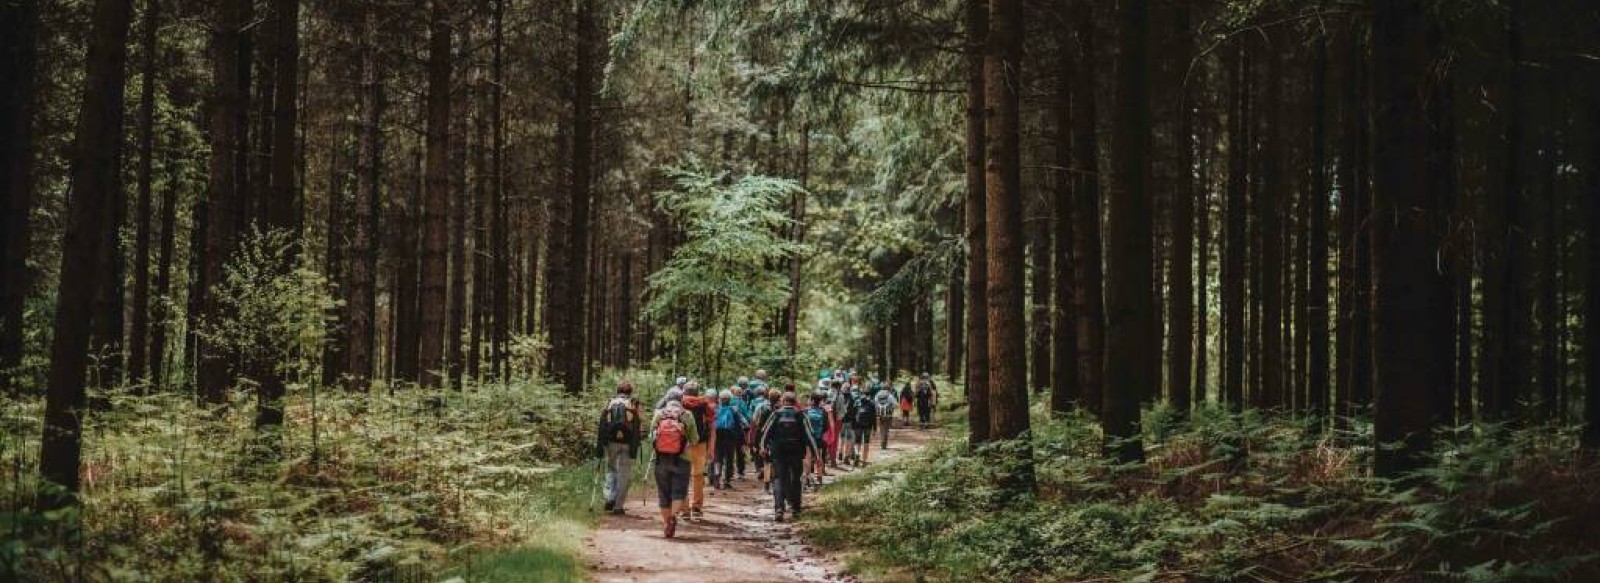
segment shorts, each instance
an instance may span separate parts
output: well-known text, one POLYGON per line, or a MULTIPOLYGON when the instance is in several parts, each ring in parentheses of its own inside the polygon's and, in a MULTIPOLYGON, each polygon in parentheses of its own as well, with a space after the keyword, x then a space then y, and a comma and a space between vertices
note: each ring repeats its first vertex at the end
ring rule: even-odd
POLYGON ((855 428, 851 436, 854 442, 858 444, 865 444, 870 442, 873 432, 873 428, 869 427, 870 428, 855 428))
POLYGON ((675 503, 681 503, 687 500, 690 480, 691 468, 690 461, 683 455, 664 455, 658 454, 655 460, 654 471, 654 477, 657 483, 658 493, 658 507, 664 509, 669 508, 675 503))

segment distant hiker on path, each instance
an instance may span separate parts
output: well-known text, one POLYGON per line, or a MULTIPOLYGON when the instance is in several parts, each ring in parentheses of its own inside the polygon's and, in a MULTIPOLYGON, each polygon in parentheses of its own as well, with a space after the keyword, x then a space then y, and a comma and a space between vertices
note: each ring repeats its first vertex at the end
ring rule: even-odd
POLYGON ((690 500, 688 518, 692 521, 699 520, 703 513, 707 473, 711 454, 716 446, 716 436, 712 429, 717 406, 709 398, 701 397, 699 384, 693 380, 685 384, 681 406, 691 414, 694 422, 696 434, 704 440, 689 445, 688 454, 691 467, 690 486, 690 500))
POLYGON ((938 399, 938 394, 936 386, 933 382, 929 373, 923 372, 916 384, 915 398, 920 427, 925 429, 930 426, 932 412, 937 405, 938 399))
POLYGON ((872 401, 877 413, 877 431, 880 436, 880 451, 887 450, 890 431, 893 424, 898 399, 892 387, 879 381, 873 380, 872 401))
POLYGON ((711 484, 714 489, 728 489, 732 487, 732 476, 736 469, 738 452, 743 443, 743 436, 749 425, 749 419, 734 402, 743 400, 735 398, 733 389, 721 391, 715 415, 715 455, 710 472, 711 484))
POLYGON ((638 457, 641 433, 641 418, 638 401, 633 397, 633 386, 625 381, 618 385, 616 394, 603 409, 598 428, 596 456, 604 460, 605 468, 604 486, 605 510, 617 514, 622 514, 632 476, 633 461, 638 457))

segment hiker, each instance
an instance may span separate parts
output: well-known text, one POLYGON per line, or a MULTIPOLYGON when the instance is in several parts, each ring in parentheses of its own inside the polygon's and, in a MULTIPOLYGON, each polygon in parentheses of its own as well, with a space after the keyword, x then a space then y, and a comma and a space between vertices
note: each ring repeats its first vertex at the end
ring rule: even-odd
POLYGON ((735 399, 733 389, 721 391, 715 415, 715 455, 710 474, 712 487, 716 489, 731 489, 731 476, 735 471, 737 453, 743 443, 743 435, 749 424, 749 420, 734 403, 735 399))
POLYGON ((931 424, 932 411, 937 405, 938 396, 936 387, 933 382, 929 373, 923 372, 917 382, 915 392, 915 396, 920 428, 925 429, 931 424))
POLYGON ((913 408, 914 400, 914 392, 911 383, 903 384, 899 392, 899 406, 901 413, 902 427, 910 427, 910 414, 913 408))
POLYGON ((780 402, 780 392, 776 389, 768 389, 754 400, 752 407, 751 422, 746 442, 750 446, 757 477, 763 484, 764 491, 770 492, 771 484, 766 471, 766 457, 760 454, 760 434, 776 404, 780 402))
POLYGON ((801 477, 804 461, 808 456, 815 457, 820 453, 809 418, 796 408, 796 399, 791 393, 783 397, 778 409, 773 411, 762 430, 761 444, 762 454, 770 460, 775 474, 773 493, 775 522, 783 522, 785 518, 785 505, 797 519, 801 512, 801 477))
POLYGON ((830 382, 829 403, 827 409, 830 415, 830 425, 832 436, 828 454, 830 465, 835 468, 840 468, 840 455, 843 443, 848 443, 848 426, 844 423, 846 411, 850 403, 850 398, 842 378, 836 378, 830 382))
POLYGON ((689 411, 694 422, 697 435, 706 436, 700 441, 689 444, 688 455, 691 467, 690 486, 690 497, 688 517, 691 521, 698 521, 703 515, 706 481, 706 473, 709 468, 710 456, 715 450, 716 435, 712 430, 716 406, 710 399, 700 396, 699 384, 692 380, 685 384, 682 399, 682 405, 685 410, 689 411))
POLYGON ((653 409, 658 410, 662 409, 668 401, 673 399, 675 394, 680 400, 683 393, 683 387, 689 380, 685 377, 679 376, 676 381, 656 403, 653 409))
POLYGON ((880 437, 880 451, 886 451, 890 434, 890 430, 893 424, 898 399, 892 387, 883 383, 878 383, 873 395, 873 403, 877 413, 877 430, 880 437))
POLYGON ((632 396, 633 386, 625 381, 617 385, 616 394, 607 404, 600 415, 596 456, 604 460, 605 472, 603 486, 605 501, 605 510, 614 514, 622 514, 627 498, 627 492, 632 479, 632 464, 637 457, 640 443, 641 423, 638 401, 632 396))
POLYGON ((842 406, 836 404, 836 409, 841 429, 840 463, 853 466, 860 460, 858 433, 855 421, 861 402, 859 394, 854 388, 853 383, 846 383, 841 393, 842 406))
POLYGON ((768 373, 765 369, 757 369, 754 373, 753 377, 747 390, 753 390, 758 392, 754 393, 764 398, 771 387, 769 382, 768 373))
POLYGON ((652 421, 651 439, 654 452, 654 476, 658 491, 658 505, 664 528, 664 537, 670 538, 674 537, 678 517, 686 512, 685 508, 688 494, 692 464, 685 454, 700 440, 691 414, 683 408, 680 396, 666 399, 664 407, 657 411, 652 421))
POLYGON ((748 397, 752 393, 750 380, 741 376, 739 382, 732 389, 732 396, 731 403, 740 413, 746 421, 746 425, 738 435, 739 441, 734 453, 734 459, 737 470, 738 479, 744 481, 746 474, 746 446, 753 442, 745 437, 753 418, 753 399, 748 397))
POLYGON ((857 467, 864 467, 868 463, 872 438, 878 423, 877 407, 870 396, 864 391, 859 391, 854 394, 852 401, 852 409, 849 421, 852 427, 854 462, 857 467))
MULTIPOLYGON (((823 478, 826 474, 826 454, 825 450, 827 437, 831 432, 829 428, 831 424, 830 416, 826 409, 827 406, 822 394, 818 393, 810 396, 810 405, 804 412, 808 420, 807 427, 812 433, 812 441, 824 445, 813 452, 809 452, 806 465, 809 475, 807 481, 814 487, 820 486, 823 478)), ((790 396, 786 392, 785 397, 790 396)))

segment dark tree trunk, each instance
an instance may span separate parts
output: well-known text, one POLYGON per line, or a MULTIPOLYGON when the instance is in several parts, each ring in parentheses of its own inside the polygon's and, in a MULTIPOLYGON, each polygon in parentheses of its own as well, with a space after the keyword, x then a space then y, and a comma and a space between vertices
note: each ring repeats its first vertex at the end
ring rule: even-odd
MULTIPOLYGON (((446 384, 458 390, 462 388, 464 368, 463 339, 466 324, 467 248, 469 241, 467 210, 472 201, 467 188, 468 154, 464 139, 450 147, 450 216, 448 220, 449 244, 448 314, 444 337, 446 384)), ((468 134, 467 117, 470 99, 452 99, 449 125, 451 135, 464 137, 468 134)), ((473 47, 470 28, 463 26, 460 42, 462 47, 473 47)))
POLYGON ((589 262, 587 249, 593 146, 592 123, 593 111, 595 28, 593 0, 581 0, 577 3, 575 48, 576 58, 572 99, 572 140, 570 181, 565 216, 566 229, 551 233, 550 297, 548 303, 551 372, 572 394, 581 391, 585 380, 584 350, 587 330, 585 303, 587 293, 584 274, 589 262))
MULTIPOLYGON (((1252 257, 1259 259, 1261 320, 1260 383, 1256 388, 1260 395, 1260 403, 1267 408, 1283 408, 1286 404, 1284 364, 1286 357, 1282 340, 1284 296, 1282 281, 1284 235, 1281 217, 1289 184, 1285 178, 1284 163, 1289 145, 1284 138, 1284 83, 1275 81, 1265 86, 1262 116, 1266 125, 1262 142, 1260 189, 1250 198, 1258 214, 1261 244, 1252 257)), ((1275 47, 1267 46, 1262 56, 1267 62, 1266 71, 1268 79, 1279 80, 1283 78, 1282 56, 1274 53, 1275 47)))
POLYGON ((51 365, 40 450, 40 475, 43 480, 62 488, 39 496, 39 506, 48 510, 75 504, 80 482, 79 474, 90 329, 95 296, 107 274, 98 262, 103 253, 104 232, 112 227, 107 212, 122 196, 118 188, 117 148, 123 137, 123 105, 131 2, 127 0, 95 0, 92 10, 91 30, 86 55, 82 102, 73 142, 70 187, 73 194, 68 205, 50 361, 51 365))
POLYGON ((489 254, 495 251, 490 248, 490 225, 486 222, 491 205, 489 184, 491 180, 487 156, 489 125, 488 115, 490 100, 481 64, 475 64, 472 86, 475 101, 472 122, 472 208, 472 303, 470 348, 468 353, 467 376, 475 381, 482 381, 482 364, 487 325, 491 318, 490 308, 491 296, 489 266, 489 254))
MULTIPOLYGON (((242 36, 248 4, 243 0, 224 0, 217 5, 211 43, 214 92, 212 98, 209 170, 203 256, 196 283, 191 292, 199 307, 202 322, 220 317, 222 308, 211 289, 222 281, 224 265, 233 252, 237 224, 238 206, 242 206, 240 160, 244 155, 244 112, 246 94, 243 90, 247 69, 239 64, 246 59, 242 36)), ((222 403, 230 381, 232 357, 226 349, 215 345, 203 334, 198 336, 198 392, 208 403, 222 403)))
MULTIPOLYGON (((946 376, 952 380, 961 378, 965 356, 964 350, 966 345, 966 298, 965 265, 961 262, 952 262, 946 292, 946 323, 945 368, 946 376)), ((957 233, 964 231, 964 205, 959 205, 951 219, 950 232, 957 233)), ((892 377, 886 377, 886 381, 892 381, 892 377)), ((887 375, 892 371, 883 371, 887 375)))
POLYGON ((491 190, 490 194, 492 229, 493 277, 493 331, 491 345, 491 367, 494 378, 504 380, 507 376, 506 355, 511 327, 510 301, 513 281, 510 266, 512 250, 510 246, 508 213, 504 182, 504 128, 502 107, 503 95, 504 0, 495 0, 493 20, 494 34, 490 89, 491 159, 491 190))
MULTIPOLYGON (((1600 450, 1600 267, 1600 216, 1600 147, 1591 146, 1585 201, 1588 220, 1585 233, 1586 247, 1586 266, 1585 308, 1583 317, 1585 377, 1587 390, 1585 396, 1583 445, 1590 451, 1600 450)), ((1600 89, 1590 89, 1596 93, 1590 96, 1589 110, 1592 136, 1600 135, 1600 89)))
POLYGON ((1151 232, 1151 197, 1146 182, 1150 166, 1150 140, 1151 118, 1148 90, 1148 55, 1149 5, 1143 0, 1128 0, 1119 10, 1121 57, 1114 123, 1113 188, 1109 203, 1108 235, 1112 245, 1107 263, 1106 291, 1107 297, 1104 411, 1105 453, 1128 464, 1144 459, 1140 433, 1140 397, 1155 394, 1159 369, 1150 365, 1159 362, 1159 341, 1154 337, 1153 310, 1149 300, 1154 268, 1151 232))
POLYGON ((1027 253, 1030 259, 1028 276, 1030 280, 1028 284, 1029 302, 1027 335, 1028 343, 1029 389, 1035 393, 1042 393, 1051 387, 1051 349, 1050 340, 1052 247, 1048 204, 1043 207, 1025 221, 1024 233, 1027 239, 1027 253))
MULTIPOLYGON (((991 437, 996 440, 1019 440, 1027 435, 1030 427, 1026 362, 1025 265, 1023 227, 1024 198, 1021 189, 1019 122, 1019 94, 1022 84, 1021 68, 1024 32, 1021 0, 991 0, 988 33, 985 44, 986 164, 986 206, 988 341, 988 379, 991 437)), ((998 472, 1002 491, 1024 492, 1033 490, 1031 454, 1026 441, 1021 441, 1010 462, 998 472)))
POLYGON ((1052 413, 1067 413, 1077 406, 1081 397, 1077 353, 1077 303, 1075 292, 1078 288, 1077 276, 1080 272, 1074 267, 1072 249, 1075 241, 1073 185, 1075 178, 1072 172, 1073 106, 1070 84, 1073 80, 1075 68, 1070 28, 1062 27, 1057 31, 1058 53, 1056 57, 1060 79, 1053 104, 1055 129, 1054 163, 1057 167, 1053 189, 1052 219, 1054 234, 1052 258, 1055 277, 1051 291, 1055 307, 1052 317, 1052 375, 1050 409, 1052 413))
MULTIPOLYGON (((299 47, 298 34, 299 0, 274 0, 274 35, 276 61, 271 124, 273 144, 270 165, 270 195, 264 205, 267 209, 266 220, 269 229, 288 233, 294 243, 290 253, 298 254, 302 217, 296 174, 298 158, 296 153, 298 118, 299 47)), ((275 428, 282 425, 284 416, 283 400, 286 393, 286 381, 277 367, 278 362, 258 362, 261 376, 255 425, 259 429, 275 428)), ((288 274, 296 260, 292 255, 286 259, 287 263, 274 267, 282 274, 288 274)), ((281 445, 270 436, 269 451, 276 455, 281 445)), ((288 356, 274 352, 273 357, 288 356)))
POLYGON ((965 210, 965 235, 968 249, 966 287, 967 322, 966 327, 966 394, 968 406, 969 444, 974 446, 990 441, 989 370, 987 281, 988 275, 986 221, 986 201, 984 165, 986 137, 985 103, 984 42, 988 33, 988 9, 983 0, 966 0, 965 24, 967 65, 965 146, 966 184, 964 204, 965 210))
MULTIPOLYGON (((1191 407, 1194 384, 1191 374, 1193 348, 1194 298, 1193 247, 1194 209, 1193 136, 1194 130, 1190 104, 1186 94, 1180 95, 1176 109, 1177 120, 1175 141, 1176 180, 1173 192, 1171 214, 1171 261, 1169 306, 1170 348, 1168 356, 1168 380, 1170 404, 1180 417, 1186 416, 1191 407)), ((1187 39, 1193 36, 1191 6, 1187 3, 1179 5, 1174 31, 1178 38, 1187 39)), ((1193 55, 1191 42, 1179 42, 1171 62, 1173 71, 1184 70, 1193 55)))
POLYGON ((1485 274, 1485 319, 1492 331, 1486 335, 1482 398, 1483 417, 1487 420, 1503 420, 1513 415, 1526 391, 1530 366, 1528 307, 1526 292, 1528 256, 1527 248, 1528 224, 1522 191, 1524 180, 1524 83, 1526 65, 1523 61, 1523 27, 1526 11, 1525 0, 1509 0, 1507 7, 1509 22, 1507 30, 1509 67, 1505 98, 1505 172, 1499 200, 1490 203, 1494 226, 1488 243, 1500 252, 1487 263, 1492 272, 1485 274))
MULTIPOLYGON (((790 295, 786 310, 785 335, 785 348, 791 374, 800 372, 795 368, 795 360, 797 356, 800 313, 803 308, 803 279, 804 257, 796 256, 789 260, 789 273, 790 295)), ((800 150, 800 169, 797 177, 802 189, 793 195, 791 214, 793 222, 793 241, 797 246, 805 242, 806 194, 804 190, 808 184, 810 164, 810 126, 808 120, 801 123, 800 150)), ((893 374, 886 370, 883 374, 893 374)))
POLYGON ((1329 184, 1326 155, 1327 138, 1326 131, 1327 54, 1326 37, 1318 37, 1313 64, 1311 153, 1312 183, 1308 196, 1309 208, 1309 237, 1306 268, 1309 282, 1302 320, 1297 328, 1304 329, 1309 337, 1306 370, 1308 397, 1308 408, 1314 417, 1326 417, 1329 413, 1329 294, 1328 253, 1329 184))
POLYGON ((153 209, 152 195, 154 142, 155 67, 157 46, 157 30, 160 24, 161 12, 160 0, 146 0, 141 33, 141 92, 138 116, 138 151, 134 284, 131 313, 129 379, 143 390, 149 385, 148 337, 150 325, 150 274, 153 209))
POLYGON ((451 54, 450 7, 445 0, 432 0, 427 68, 428 74, 426 108, 427 153, 425 175, 426 185, 422 208, 422 246, 419 302, 421 313, 418 350, 419 381, 425 388, 440 388, 444 383, 447 372, 445 358, 448 261, 448 218, 450 194, 450 152, 451 54))
MULTIPOLYGON (((162 390, 167 386, 166 365, 169 322, 173 313, 169 306, 174 305, 174 299, 171 295, 172 275, 176 240, 177 210, 180 196, 181 170, 178 164, 166 163, 163 169, 166 175, 166 183, 163 191, 161 217, 161 238, 158 251, 156 288, 155 293, 158 299, 153 306, 151 339, 149 356, 151 385, 154 390, 162 390)), ((169 127, 164 154, 174 160, 178 155, 176 146, 181 130, 169 127)), ((203 213, 194 212, 195 225, 204 223, 203 213)), ((193 236, 201 236, 202 230, 196 229, 193 236)), ((180 355, 184 352, 179 350, 174 352, 180 355)))
POLYGON ((0 4, 0 79, 6 80, 0 87, 0 189, 4 189, 4 199, 0 214, 0 392, 14 395, 20 392, 20 382, 14 383, 13 369, 21 363, 24 346, 24 306, 31 284, 27 265, 30 243, 29 221, 33 206, 34 119, 36 106, 39 14, 39 0, 16 0, 0 4))
POLYGON ((407 178, 405 201, 403 206, 397 205, 390 218, 394 226, 392 242, 395 247, 388 256, 395 258, 394 281, 390 287, 393 298, 393 347, 390 351, 394 378, 401 381, 415 383, 419 380, 418 360, 420 311, 418 293, 419 209, 422 198, 422 152, 414 144, 411 148, 411 165, 407 178))
POLYGON ((1244 407, 1245 367, 1245 340, 1248 334, 1245 324, 1245 256, 1251 252, 1246 247, 1246 222, 1250 159, 1250 65, 1248 52, 1243 46, 1235 46, 1233 62, 1228 65, 1229 86, 1232 93, 1233 109, 1229 118, 1227 199, 1224 214, 1224 253, 1221 282, 1224 347, 1223 377, 1221 389, 1223 400, 1232 410, 1238 411, 1244 407))
POLYGON ((1075 260, 1074 282, 1076 286, 1074 297, 1077 320, 1077 350, 1080 385, 1080 402, 1098 416, 1102 407, 1103 350, 1105 329, 1103 295, 1099 155, 1097 134, 1096 71, 1094 3, 1088 0, 1079 0, 1073 3, 1071 25, 1075 32, 1076 65, 1072 85, 1072 123, 1074 127, 1071 153, 1073 161, 1071 169, 1074 203, 1073 256, 1075 260))
POLYGON ((1450 300, 1449 279, 1436 269, 1434 255, 1440 244, 1439 228, 1447 217, 1440 211, 1430 171, 1429 109, 1439 87, 1431 75, 1437 36, 1418 33, 1432 28, 1421 2, 1414 0, 1380 0, 1376 5, 1373 24, 1375 79, 1378 107, 1374 195, 1375 327, 1376 352, 1385 356, 1376 371, 1375 433, 1379 444, 1400 444, 1400 448, 1378 447, 1375 470, 1379 476, 1395 476, 1420 464, 1429 440, 1434 411, 1433 397, 1450 383, 1450 344, 1438 345, 1437 321, 1429 307, 1450 300))
POLYGON ((369 10, 362 14, 359 78, 357 101, 360 122, 355 165, 357 184, 352 208, 353 221, 349 243, 349 257, 345 334, 345 388, 351 391, 367 392, 376 369, 376 291, 378 223, 382 182, 382 161, 381 124, 383 104, 382 86, 378 76, 375 51, 377 14, 369 10))

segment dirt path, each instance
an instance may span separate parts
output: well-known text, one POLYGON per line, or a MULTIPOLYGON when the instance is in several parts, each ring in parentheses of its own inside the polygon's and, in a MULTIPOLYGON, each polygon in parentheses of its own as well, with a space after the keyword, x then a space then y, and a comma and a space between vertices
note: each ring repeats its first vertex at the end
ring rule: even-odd
MULTIPOLYGON (((708 490, 704 518, 698 523, 680 522, 675 539, 666 539, 662 536, 653 483, 646 486, 636 485, 630 493, 625 516, 606 516, 597 530, 584 544, 594 583, 846 583, 854 581, 833 561, 810 550, 793 524, 772 522, 772 497, 764 492, 753 475, 745 481, 735 480, 732 491, 708 490)), ((887 453, 872 451, 874 464, 917 450, 932 440, 937 432, 894 428, 887 453)), ((813 495, 807 492, 805 503, 809 506, 813 495)))

